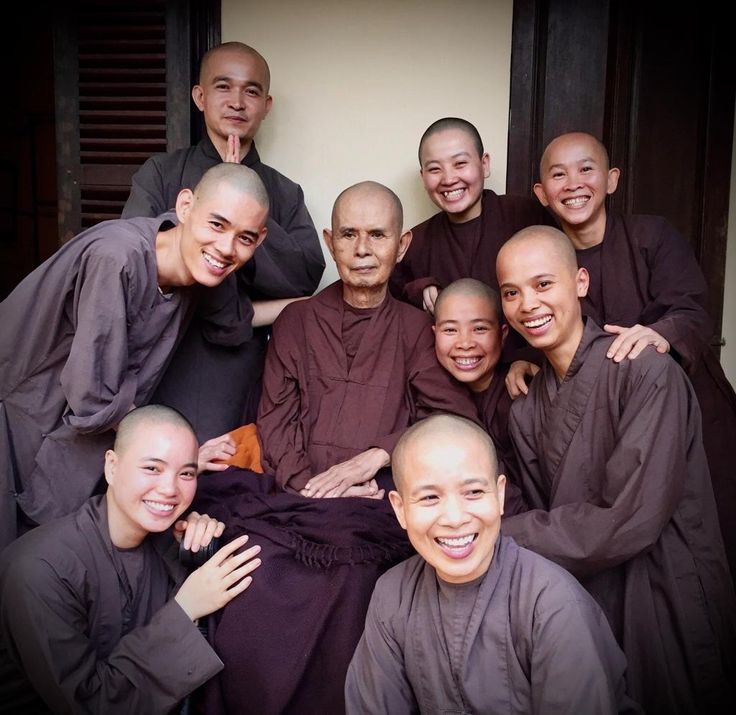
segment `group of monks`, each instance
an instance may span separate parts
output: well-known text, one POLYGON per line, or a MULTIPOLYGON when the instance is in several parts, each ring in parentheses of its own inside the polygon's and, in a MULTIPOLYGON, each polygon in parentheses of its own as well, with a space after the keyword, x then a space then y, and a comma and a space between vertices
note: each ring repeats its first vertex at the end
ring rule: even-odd
POLYGON ((533 197, 503 196, 483 188, 491 166, 475 126, 452 116, 431 124, 419 141, 420 179, 439 212, 417 227, 405 229, 401 200, 388 187, 366 180, 339 193, 323 237, 340 279, 314 295, 326 264, 300 187, 261 161, 253 139, 271 107, 269 65, 251 46, 229 41, 205 53, 192 97, 204 117, 207 135, 194 147, 150 158, 137 172, 121 219, 97 224, 64 245, 0 304, 0 713, 400 714, 405 713, 731 713, 736 706, 735 481, 728 455, 736 437, 736 396, 709 345, 713 325, 704 308, 707 286, 687 243, 663 217, 611 215, 605 206, 620 177, 600 140, 582 132, 563 133, 545 148, 533 197), (201 566, 186 567, 180 554, 201 554, 201 566))

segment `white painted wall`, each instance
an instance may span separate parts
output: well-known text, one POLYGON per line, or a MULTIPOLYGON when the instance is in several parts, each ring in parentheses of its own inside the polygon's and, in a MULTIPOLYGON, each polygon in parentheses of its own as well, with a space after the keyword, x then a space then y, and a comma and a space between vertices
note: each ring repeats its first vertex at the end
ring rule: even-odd
MULTIPOLYGON (((256 141, 262 160, 301 185, 318 232, 328 225, 333 201, 341 190, 361 180, 376 180, 389 186, 401 197, 405 210, 405 225, 411 227, 437 210, 424 193, 418 173, 417 149, 420 136, 431 122, 443 116, 462 116, 477 125, 491 158, 491 174, 486 187, 504 193, 509 105, 511 40, 513 0, 457 0, 451 3, 434 0, 276 0, 266 3, 238 0, 222 0, 222 41, 242 41, 258 49, 271 65, 273 109, 261 127, 256 141)), ((336 279, 335 267, 329 259, 322 286, 336 279)))
POLYGON ((721 362, 725 372, 732 385, 736 385, 736 125, 735 123, 732 159, 732 171, 731 175, 727 248, 727 255, 725 271, 725 283, 722 334, 727 342, 721 351, 721 362))

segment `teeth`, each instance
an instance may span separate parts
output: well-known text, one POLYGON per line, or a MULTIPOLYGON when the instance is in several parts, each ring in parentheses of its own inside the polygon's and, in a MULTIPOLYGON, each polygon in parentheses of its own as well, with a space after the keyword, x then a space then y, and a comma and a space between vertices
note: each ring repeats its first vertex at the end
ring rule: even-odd
POLYGON ((144 500, 144 503, 151 508, 155 510, 164 513, 168 513, 174 510, 174 504, 165 504, 158 502, 148 500, 144 500))
POLYGON ((532 320, 523 322, 524 326, 528 328, 535 328, 543 326, 551 321, 551 316, 545 316, 532 320))
POLYGON ((447 199, 453 200, 458 198, 464 193, 464 189, 460 189, 452 190, 453 191, 442 192, 444 197, 447 199))
POLYGON ((452 548, 461 548, 471 543, 475 539, 475 534, 465 536, 452 538, 444 537, 437 537, 437 541, 442 545, 452 548))
POLYGON ((573 208, 577 208, 583 206, 589 201, 589 197, 576 197, 574 198, 567 199, 562 202, 565 206, 573 208))
POLYGON ((480 360, 480 358, 474 357, 465 357, 463 358, 454 358, 454 361, 459 365, 468 367, 476 365, 480 360))
POLYGON ((206 253, 203 253, 204 258, 206 262, 207 262, 214 267, 218 269, 224 269, 227 264, 223 262, 218 261, 206 253))

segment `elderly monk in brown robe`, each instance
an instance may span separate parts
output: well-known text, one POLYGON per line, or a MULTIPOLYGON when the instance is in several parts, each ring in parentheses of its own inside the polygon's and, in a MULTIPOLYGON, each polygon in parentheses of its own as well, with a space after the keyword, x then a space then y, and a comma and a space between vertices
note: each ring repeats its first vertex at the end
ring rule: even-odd
POLYGON ((544 151, 540 167, 540 182, 533 187, 539 200, 556 215, 564 231, 575 247, 579 266, 586 268, 590 277, 589 291, 582 301, 583 311, 607 331, 617 336, 608 353, 612 360, 636 359, 646 344, 671 355, 688 374, 698 399, 703 422, 703 438, 724 542, 732 574, 736 574, 736 476, 734 469, 732 445, 736 444, 736 395, 710 345, 714 324, 706 310, 707 285, 689 244, 664 217, 627 215, 606 212, 605 199, 617 189, 620 171, 611 167, 605 147, 591 135, 577 132, 562 135, 553 140, 544 151))
POLYGON ((348 664, 362 631, 366 609, 376 579, 384 570, 408 555, 411 550, 383 494, 392 484, 389 468, 394 445, 409 425, 439 410, 475 417, 476 411, 468 393, 437 364, 429 317, 420 310, 394 299, 386 290, 390 273, 405 252, 412 234, 402 231, 402 206, 394 193, 382 185, 367 181, 345 190, 337 199, 332 213, 332 229, 323 233, 341 279, 312 298, 289 305, 276 322, 268 352, 258 425, 266 476, 232 469, 202 480, 199 510, 214 514, 234 528, 251 534, 262 546, 267 573, 250 593, 257 601, 236 599, 225 609, 215 635, 215 645, 226 665, 227 677, 219 677, 208 702, 208 712, 271 713, 340 713, 344 711, 343 686, 348 664))
POLYGON ((188 521, 176 521, 189 506, 196 490, 198 444, 192 428, 182 416, 168 408, 152 404, 130 412, 121 421, 113 448, 105 454, 106 495, 92 497, 76 513, 43 525, 19 538, 3 552, 0 562, 0 711, 4 713, 84 713, 104 715, 167 715, 185 697, 223 667, 221 662, 194 623, 245 591, 253 580, 249 574, 260 564, 258 545, 239 552, 248 536, 233 540, 188 577, 177 557, 183 531, 185 547, 204 545, 225 526, 203 515, 191 514, 188 521))
POLYGON ((265 237, 269 201, 262 182, 252 170, 235 164, 221 164, 207 172, 195 189, 180 191, 174 213, 152 218, 106 221, 78 235, 37 268, 0 304, 0 546, 16 537, 16 508, 20 508, 22 528, 73 512, 93 493, 101 477, 104 451, 112 445, 115 427, 133 406, 147 404, 198 301, 207 305, 210 338, 224 344, 237 344, 250 337, 252 310, 248 299, 238 300, 233 273, 248 261, 265 237))
POLYGON ((424 713, 507 713, 515 715, 570 713, 596 715, 640 712, 626 695, 624 680, 625 660, 597 603, 567 571, 499 534, 504 507, 505 477, 499 472, 492 440, 477 425, 456 416, 436 415, 412 426, 402 437, 394 452, 393 463, 397 490, 390 493, 390 501, 418 554, 392 569, 379 579, 371 600, 364 633, 351 662, 346 681, 346 702, 349 715, 424 713))
POLYGON ((590 316, 583 320, 580 299, 586 295, 589 281, 586 269, 577 267, 574 247, 563 233, 548 227, 531 227, 515 235, 498 254, 498 272, 503 308, 510 325, 545 354, 546 362, 527 393, 512 405, 509 429, 519 457, 522 491, 530 511, 504 519, 504 534, 570 570, 599 602, 628 661, 627 690, 647 713, 731 713, 735 699, 736 603, 715 512, 716 508, 703 445, 699 405, 686 375, 675 361, 646 345, 635 360, 612 361, 608 356, 617 337, 601 330, 590 316))

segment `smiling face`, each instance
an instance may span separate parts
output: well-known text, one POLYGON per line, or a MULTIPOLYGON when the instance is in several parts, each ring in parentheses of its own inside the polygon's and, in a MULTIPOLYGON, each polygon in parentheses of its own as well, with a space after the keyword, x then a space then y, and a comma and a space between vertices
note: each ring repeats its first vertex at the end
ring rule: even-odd
POLYGON ((542 204, 552 210, 564 227, 573 229, 592 228, 602 237, 606 219, 605 206, 606 196, 616 191, 620 170, 609 168, 607 155, 601 144, 592 136, 582 133, 572 133, 560 136, 550 143, 544 153, 540 168, 540 183, 534 185, 535 193, 542 204))
POLYGON ((268 71, 263 60, 256 54, 236 48, 221 48, 208 55, 203 65, 199 83, 192 90, 192 97, 199 110, 203 112, 208 133, 215 146, 221 146, 231 134, 238 136, 243 144, 249 145, 271 108, 272 100, 268 92, 268 71))
POLYGON ((108 483, 107 500, 110 535, 114 544, 121 548, 131 548, 140 544, 147 534, 165 531, 191 505, 196 489, 198 443, 191 429, 180 425, 143 421, 128 436, 124 446, 116 451, 108 450, 105 456, 105 476, 108 483))
POLYGON ((475 434, 464 433, 429 434, 412 442, 400 457, 401 476, 399 490, 390 492, 389 497, 397 517, 417 552, 434 568, 441 579, 451 583, 465 583, 481 577, 489 568, 500 529, 506 479, 502 474, 496 479, 496 464, 483 440, 475 434))
POLYGON ((461 129, 447 129, 433 134, 426 138, 422 144, 420 158, 422 179, 429 198, 442 210, 446 212, 451 222, 462 223, 480 216, 482 192, 484 187, 484 180, 490 175, 490 160, 487 153, 480 155, 471 136, 461 129))
POLYGON ((508 327, 501 324, 494 305, 486 298, 480 295, 464 295, 459 293, 446 296, 437 302, 435 309, 435 323, 433 327, 435 335, 435 349, 438 360, 443 367, 460 382, 466 383, 471 390, 478 392, 485 390, 490 384, 500 358, 508 327))
POLYGON ((519 233, 503 246, 497 257, 497 273, 503 310, 510 325, 533 347, 542 350, 555 367, 567 368, 580 342, 584 330, 579 299, 587 294, 588 282, 587 270, 576 267, 574 250, 565 235, 549 226, 524 229, 525 239, 519 240, 519 233))
POLYGON ((324 230, 324 240, 334 260, 343 285, 343 298, 351 305, 361 308, 380 304, 385 296, 390 275, 395 265, 405 254, 411 239, 411 232, 402 233, 401 220, 391 195, 376 185, 357 185, 340 196, 336 204, 332 218, 332 230, 324 230))
POLYGON ((268 208, 260 204, 254 196, 245 193, 226 181, 221 181, 214 190, 210 190, 199 196, 187 189, 181 192, 177 201, 177 214, 180 220, 181 236, 179 244, 179 266, 177 283, 182 286, 197 283, 209 287, 217 286, 231 273, 237 270, 252 257, 258 245, 265 239, 268 208))

